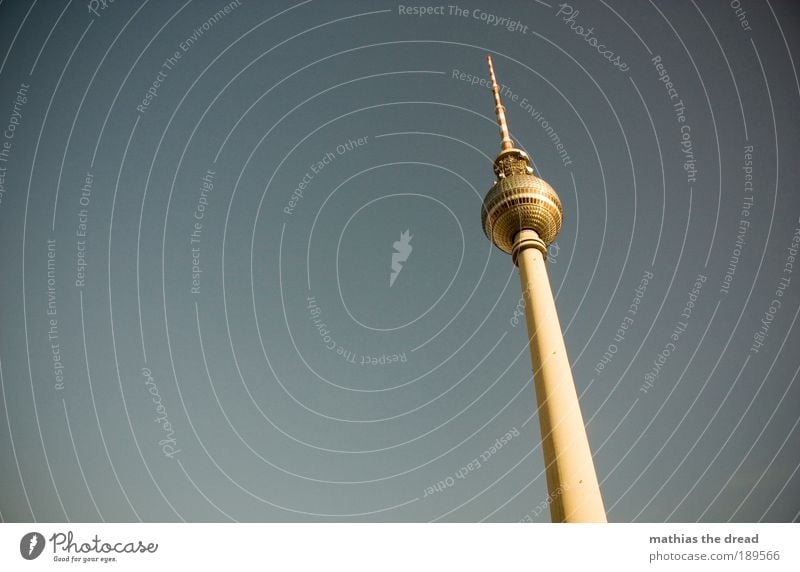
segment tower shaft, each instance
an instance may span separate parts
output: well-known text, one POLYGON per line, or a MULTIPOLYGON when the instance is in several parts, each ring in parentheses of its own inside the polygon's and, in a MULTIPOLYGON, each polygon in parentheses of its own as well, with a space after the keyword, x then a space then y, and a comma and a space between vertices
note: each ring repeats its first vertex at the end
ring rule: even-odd
POLYGON ((552 522, 606 522, 606 516, 584 424, 543 255, 544 245, 534 230, 522 230, 516 236, 514 242, 514 258, 519 270, 525 310, 543 448, 551 518, 552 522))

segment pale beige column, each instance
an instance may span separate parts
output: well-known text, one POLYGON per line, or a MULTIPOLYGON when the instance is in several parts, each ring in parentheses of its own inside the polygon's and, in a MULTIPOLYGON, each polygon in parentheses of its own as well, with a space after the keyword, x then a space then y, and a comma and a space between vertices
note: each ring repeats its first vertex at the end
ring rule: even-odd
POLYGON ((524 301, 537 399, 552 522, 606 522, 606 516, 584 424, 543 255, 546 247, 535 231, 523 229, 515 238, 513 256, 519 270, 524 301))

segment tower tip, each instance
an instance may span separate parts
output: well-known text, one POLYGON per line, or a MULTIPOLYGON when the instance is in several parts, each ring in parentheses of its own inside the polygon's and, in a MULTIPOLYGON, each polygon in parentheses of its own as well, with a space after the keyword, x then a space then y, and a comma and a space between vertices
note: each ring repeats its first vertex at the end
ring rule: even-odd
POLYGON ((493 66, 493 61, 491 55, 487 53, 486 57, 489 69, 491 84, 491 88, 493 93, 495 104, 495 112, 497 116, 497 121, 500 128, 501 142, 501 149, 505 151, 514 147, 513 141, 511 140, 505 116, 505 109, 501 101, 499 84, 497 83, 493 66))

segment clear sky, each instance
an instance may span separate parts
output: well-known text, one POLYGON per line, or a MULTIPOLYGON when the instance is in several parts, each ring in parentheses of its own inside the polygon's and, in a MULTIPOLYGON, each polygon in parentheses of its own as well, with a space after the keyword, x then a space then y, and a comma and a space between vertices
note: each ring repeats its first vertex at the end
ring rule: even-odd
POLYGON ((484 55, 493 53, 512 136, 562 198, 565 224, 550 251, 548 267, 610 521, 797 521, 800 517, 799 315, 800 309, 800 201, 797 194, 800 94, 797 70, 800 11, 794 2, 464 1, 451 5, 362 2, 29 2, 5 0, 0 6, 0 517, 5 521, 549 521, 548 500, 518 279, 510 257, 491 245, 480 227, 480 202, 492 183, 491 161, 500 148, 484 55))

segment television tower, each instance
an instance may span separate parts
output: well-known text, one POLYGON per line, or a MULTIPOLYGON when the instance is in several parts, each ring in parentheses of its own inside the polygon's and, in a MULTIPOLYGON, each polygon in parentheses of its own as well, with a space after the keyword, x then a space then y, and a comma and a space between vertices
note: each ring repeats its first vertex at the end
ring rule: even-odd
POLYGON ((577 394, 545 265, 547 247, 555 238, 561 227, 562 207, 557 194, 549 184, 535 175, 527 154, 514 146, 509 133, 491 56, 487 56, 497 119, 500 128, 501 150, 492 164, 497 180, 485 196, 480 216, 485 234, 498 248, 512 255, 513 262, 519 268, 537 401, 552 522, 606 522, 606 516, 577 394))

